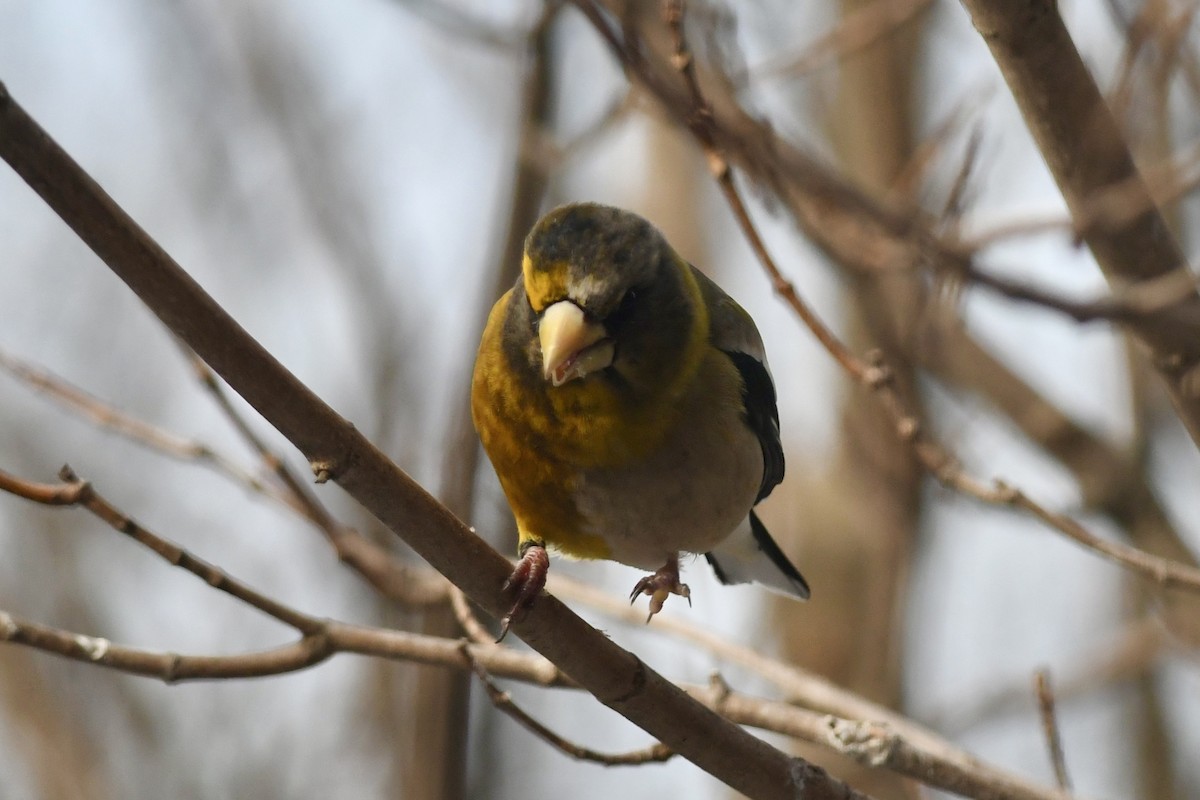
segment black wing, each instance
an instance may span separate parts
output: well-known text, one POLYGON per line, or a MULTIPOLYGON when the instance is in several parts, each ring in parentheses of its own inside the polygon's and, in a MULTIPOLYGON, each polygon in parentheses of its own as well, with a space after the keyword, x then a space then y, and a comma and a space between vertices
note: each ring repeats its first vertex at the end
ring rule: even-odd
POLYGON ((750 354, 734 351, 725 351, 741 374, 743 381, 743 402, 746 421, 759 440, 763 452, 764 472, 756 503, 766 497, 783 478, 785 469, 784 451, 781 444, 776 394, 773 382, 764 363, 750 354))

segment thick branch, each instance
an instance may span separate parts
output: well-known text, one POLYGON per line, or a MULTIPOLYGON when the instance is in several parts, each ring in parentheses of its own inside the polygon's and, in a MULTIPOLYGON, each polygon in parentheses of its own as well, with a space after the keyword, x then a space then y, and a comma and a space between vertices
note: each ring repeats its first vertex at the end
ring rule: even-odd
MULTIPOLYGON (((1119 290, 1130 284, 1165 276, 1185 265, 1186 260, 1138 172, 1131 153, 1109 109, 1068 33, 1054 0, 962 0, 977 29, 987 43, 1074 217, 1089 212, 1089 202, 1101 191, 1118 184, 1133 188, 1145 204, 1145 210, 1122 225, 1085 227, 1083 236, 1110 284, 1119 290)), ((1200 296, 1193 289, 1166 308, 1162 314, 1143 319, 1129 329, 1150 351, 1179 415, 1196 443, 1200 440, 1200 337, 1181 335, 1179 327, 1167 323, 1167 316, 1200 321, 1200 296)))

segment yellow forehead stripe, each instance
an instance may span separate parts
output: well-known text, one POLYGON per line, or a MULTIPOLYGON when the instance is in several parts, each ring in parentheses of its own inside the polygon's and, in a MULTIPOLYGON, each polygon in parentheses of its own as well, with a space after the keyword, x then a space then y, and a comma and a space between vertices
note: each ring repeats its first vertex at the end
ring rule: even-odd
POLYGON ((540 313, 552 303, 567 297, 567 288, 568 266, 566 262, 556 262, 535 270, 531 258, 526 253, 523 259, 522 270, 525 289, 531 305, 536 313, 540 313))

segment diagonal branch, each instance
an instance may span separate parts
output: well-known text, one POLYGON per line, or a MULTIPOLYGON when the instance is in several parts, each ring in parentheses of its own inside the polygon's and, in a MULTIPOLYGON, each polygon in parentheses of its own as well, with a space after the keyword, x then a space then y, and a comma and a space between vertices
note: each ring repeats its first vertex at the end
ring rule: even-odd
POLYGON ((1070 790, 1071 786, 1065 762, 1065 756, 1056 711, 1056 703, 1047 668, 1040 668, 1034 674, 1034 686, 1041 720, 1057 782, 1061 789, 1070 790))
MULTIPOLYGON (((1145 210, 1122 225, 1085 227, 1082 234, 1109 283, 1117 288, 1166 275, 1184 266, 1187 262, 1135 165, 1131 153, 1103 97, 1070 37, 1054 0, 962 0, 974 24, 989 47, 1073 216, 1088 213, 1091 198, 1108 187, 1121 184, 1143 200, 1145 210)), ((1154 316, 1127 326, 1148 350, 1164 381, 1177 412, 1194 440, 1200 444, 1200 336, 1182 336, 1177 328, 1154 316)), ((1200 319, 1200 295, 1193 289, 1166 308, 1169 313, 1194 322, 1200 319)))
MULTIPOLYGON (((661 743, 656 743, 640 750, 617 754, 603 753, 577 744, 559 735, 531 716, 513 701, 510 694, 497 686, 486 669, 477 661, 472 658, 470 662, 472 670, 485 690, 493 706, 554 748, 573 758, 609 766, 624 765, 639 765, 649 763, 661 763, 671 759, 676 753, 661 743)), ((469 648, 464 643, 462 652, 470 658, 469 648)))
POLYGON ((133 417, 46 369, 0 350, 0 368, 34 389, 45 394, 69 410, 89 419, 99 426, 153 450, 184 461, 191 461, 204 465, 232 478, 249 489, 277 500, 281 499, 270 487, 207 444, 180 436, 133 417))
MULTIPOLYGON (((243 329, 56 144, 0 85, 0 155, 137 295, 173 331, 307 457, 319 479, 332 479, 489 613, 498 618, 507 611, 500 589, 512 565, 487 545, 294 376, 243 329)), ((515 627, 517 634, 604 703, 706 771, 750 797, 782 800, 863 797, 818 767, 783 753, 694 701, 628 651, 617 646, 548 594, 538 599, 528 617, 515 627)))

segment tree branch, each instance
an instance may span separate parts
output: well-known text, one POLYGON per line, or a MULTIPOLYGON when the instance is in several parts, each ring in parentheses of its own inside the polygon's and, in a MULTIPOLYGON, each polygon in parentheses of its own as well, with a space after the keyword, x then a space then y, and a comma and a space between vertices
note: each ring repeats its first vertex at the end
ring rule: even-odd
MULTIPOLYGON (((507 611, 500 589, 512 565, 487 545, 297 379, 248 334, 55 143, 0 85, 0 155, 161 320, 306 456, 319 479, 333 479, 481 607, 497 618, 507 611)), ((513 630, 600 700, 703 769, 749 797, 785 800, 862 796, 814 766, 779 751, 695 702, 632 654, 620 648, 547 594, 513 630)))
POLYGON ((516 704, 508 693, 501 690, 492 680, 487 670, 477 661, 472 658, 465 644, 463 650, 470 662, 471 668, 488 695, 494 707, 517 722, 533 734, 564 754, 576 759, 609 766, 626 765, 640 765, 648 763, 662 763, 675 756, 675 752, 661 743, 656 743, 646 748, 626 753, 614 754, 603 753, 579 745, 557 734, 531 716, 516 704))
POLYGON ((69 410, 79 414, 98 425, 145 447, 183 461, 191 461, 202 464, 230 477, 251 490, 277 500, 282 499, 260 480, 206 444, 171 433, 125 413, 48 370, 0 350, 0 368, 34 389, 45 394, 69 410))
POLYGON ((1034 673, 1034 684, 1040 717, 1058 787, 1069 791, 1071 786, 1066 767, 1065 758, 1056 712, 1054 695, 1050 685, 1049 669, 1041 668, 1034 673))
MULTIPOLYGON (((987 43, 1073 216, 1089 213, 1089 203, 1096 194, 1120 183, 1144 204, 1145 210, 1122 225, 1082 227, 1083 236, 1110 284, 1117 289, 1171 273, 1188 263, 1133 162, 1133 157, 1101 93, 1073 43, 1053 0, 962 0, 978 31, 987 43)), ((1182 421, 1197 444, 1200 439, 1200 337, 1183 333, 1169 318, 1178 317, 1193 326, 1200 318, 1200 295, 1193 289, 1165 308, 1166 313, 1131 322, 1128 328, 1148 349, 1182 421)))

